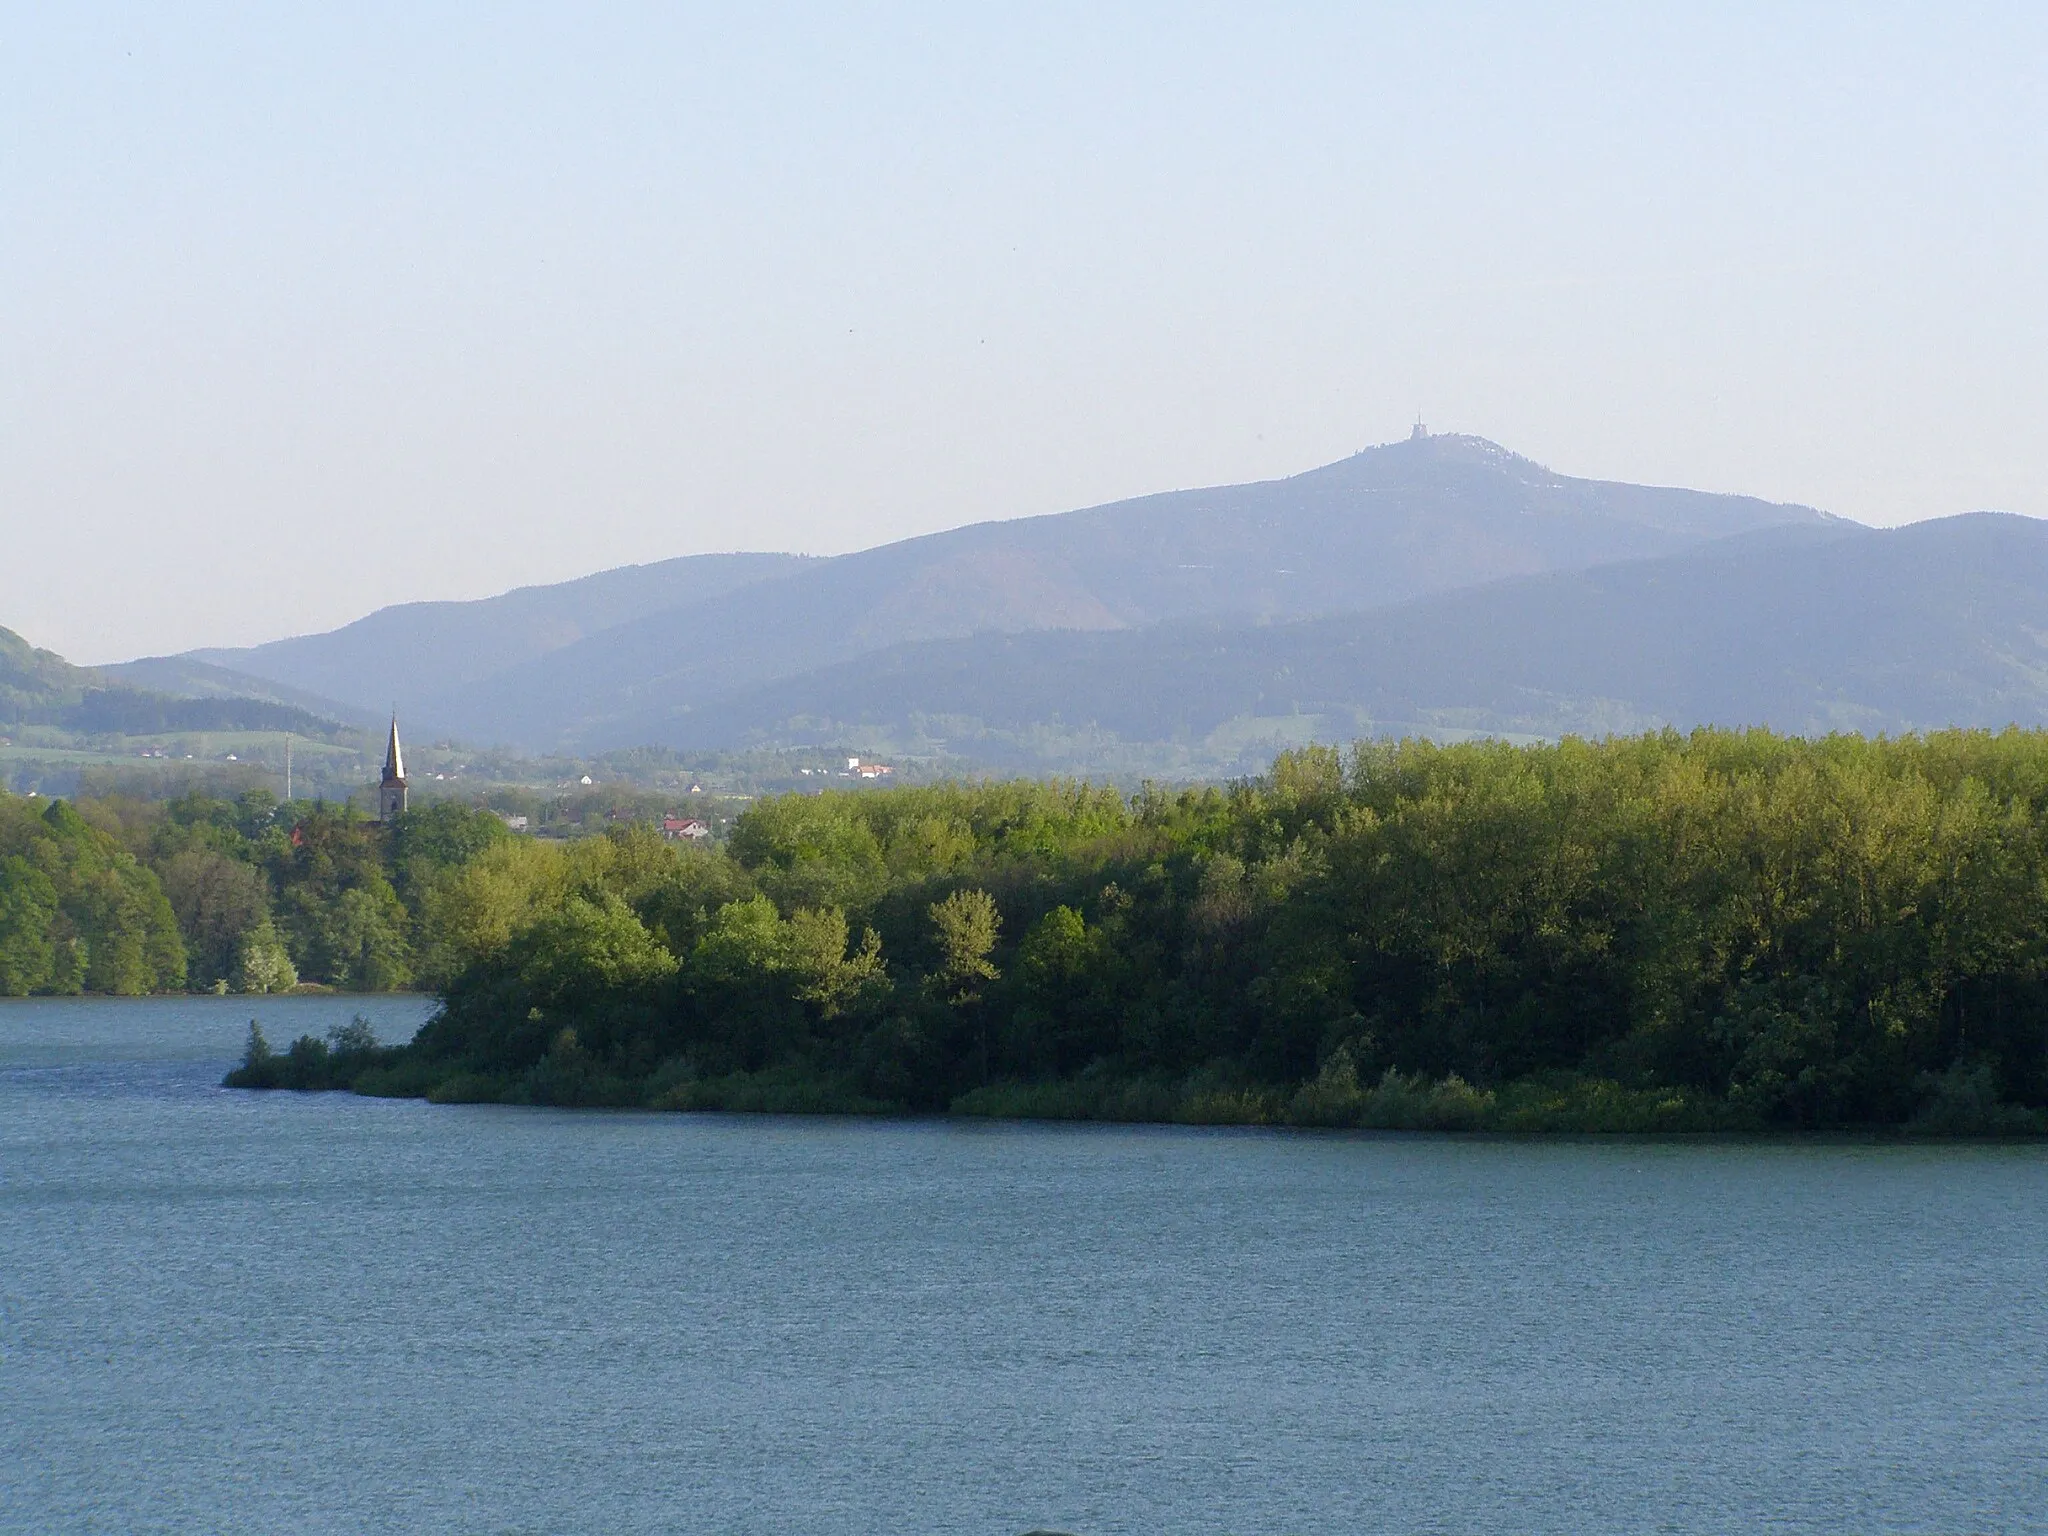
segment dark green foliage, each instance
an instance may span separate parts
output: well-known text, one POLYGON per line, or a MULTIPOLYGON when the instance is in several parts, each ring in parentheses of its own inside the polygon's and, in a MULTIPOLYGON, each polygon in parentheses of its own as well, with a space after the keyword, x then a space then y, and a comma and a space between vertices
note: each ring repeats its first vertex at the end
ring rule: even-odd
POLYGON ((283 1054, 272 1049, 258 1021, 251 1019, 243 1063, 223 1080, 228 1087, 315 1091, 348 1088, 370 1072, 391 1067, 400 1054, 397 1049, 380 1047, 369 1022, 357 1014, 349 1024, 330 1029, 325 1039, 309 1035, 300 1036, 283 1054))
POLYGON ((287 849, 276 861, 279 926, 301 974, 350 990, 376 991, 403 985, 411 977, 408 916, 385 871, 387 830, 362 819, 350 809, 317 806, 299 816, 287 849))
POLYGON ((78 703, 46 712, 51 723, 89 735, 142 735, 171 732, 244 731, 289 731, 318 738, 336 730, 336 724, 295 706, 247 698, 177 698, 150 691, 126 687, 99 687, 85 693, 78 703))
POLYGON ((232 980, 249 934, 268 920, 270 892, 259 868, 206 846, 185 848, 160 865, 157 873, 177 919, 185 943, 190 984, 201 988, 232 980))

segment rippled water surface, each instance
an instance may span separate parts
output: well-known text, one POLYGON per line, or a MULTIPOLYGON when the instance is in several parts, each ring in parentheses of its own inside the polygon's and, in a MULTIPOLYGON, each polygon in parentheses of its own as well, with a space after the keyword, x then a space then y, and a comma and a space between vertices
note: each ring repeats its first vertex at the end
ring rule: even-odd
MULTIPOLYGON (((2048 1531, 2048 1152, 2038 1147, 1480 1140, 545 1112, 219 1090, 252 1009, 246 1000, 0 1003, 0 1526, 13 1531, 346 1532, 1409 1532, 2048 1531)), ((370 1012, 384 1038, 403 1038, 425 1012, 418 1003, 310 999, 261 1005, 273 1041, 370 1012)))

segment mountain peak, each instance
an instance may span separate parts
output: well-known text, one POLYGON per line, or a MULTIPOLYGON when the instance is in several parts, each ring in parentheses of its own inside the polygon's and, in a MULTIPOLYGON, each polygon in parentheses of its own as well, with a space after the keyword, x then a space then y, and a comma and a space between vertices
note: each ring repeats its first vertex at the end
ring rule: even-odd
POLYGON ((1476 434, 1453 432, 1432 432, 1421 424, 1408 436, 1363 451, 1398 451, 1427 453, 1440 458, 1463 458, 1502 462, 1530 463, 1534 462, 1492 440, 1476 434))
POLYGON ((1416 485, 1462 482, 1472 477, 1496 477, 1523 484, 1551 484, 1566 481, 1551 469, 1488 438, 1468 433, 1430 433, 1420 427, 1411 436, 1363 448, 1346 458, 1289 477, 1296 481, 1318 477, 1351 481, 1356 483, 1416 485))

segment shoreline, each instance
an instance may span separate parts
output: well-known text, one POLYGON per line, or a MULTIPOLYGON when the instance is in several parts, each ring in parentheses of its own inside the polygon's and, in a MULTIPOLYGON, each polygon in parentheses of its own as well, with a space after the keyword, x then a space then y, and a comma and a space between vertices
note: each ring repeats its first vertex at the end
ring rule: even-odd
POLYGON ((331 1051, 307 1036, 287 1051, 245 1061, 223 1078, 223 1086, 253 1091, 348 1091, 361 1096, 520 1107, 1031 1123, 1115 1124, 1304 1131, 1428 1132, 1436 1134, 1810 1140, 1834 1137, 1901 1142, 1945 1140, 2033 1142, 2048 1138, 2048 1113, 1998 1102, 1937 1100, 1903 1121, 1801 1125, 1772 1123, 1744 1107, 1677 1089, 1631 1089, 1611 1080, 1556 1074, 1481 1089, 1454 1075, 1436 1081, 1389 1071, 1371 1087, 1319 1077, 1288 1092, 1279 1088, 1099 1075, 1051 1082, 987 1084, 934 1104, 869 1098, 846 1081, 779 1068, 708 1079, 654 1074, 635 1082, 590 1071, 573 1078, 541 1067, 515 1077, 465 1070, 460 1063, 426 1061, 410 1046, 331 1051))

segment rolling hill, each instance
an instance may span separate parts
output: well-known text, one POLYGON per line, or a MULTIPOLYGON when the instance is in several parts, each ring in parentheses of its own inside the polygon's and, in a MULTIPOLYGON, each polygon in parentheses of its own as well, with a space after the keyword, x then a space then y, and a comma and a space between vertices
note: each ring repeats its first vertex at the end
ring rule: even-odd
POLYGON ((26 713, 77 703, 88 689, 102 684, 90 670, 74 666, 53 652, 35 647, 13 631, 0 627, 0 719, 17 723, 26 713))
POLYGON ((110 681, 133 688, 183 699, 250 699, 298 708, 314 716, 363 729, 381 729, 390 702, 381 710, 342 702, 308 690, 182 656, 145 658, 96 668, 110 681))
POLYGON ((384 608, 335 631, 281 640, 251 648, 201 650, 170 658, 150 658, 115 669, 138 681, 203 688, 252 677, 373 715, 396 703, 409 714, 425 712, 424 700, 461 696, 468 687, 590 635, 647 614, 696 603, 809 565, 803 557, 775 554, 715 554, 623 567, 562 583, 523 588, 483 600, 411 603, 384 608))

